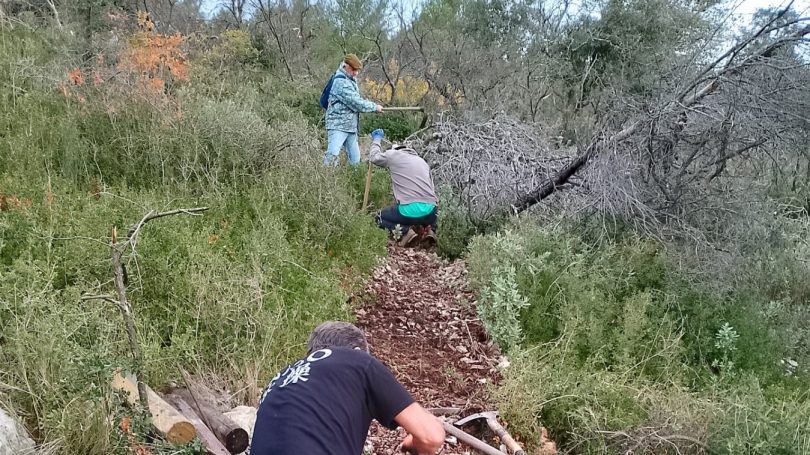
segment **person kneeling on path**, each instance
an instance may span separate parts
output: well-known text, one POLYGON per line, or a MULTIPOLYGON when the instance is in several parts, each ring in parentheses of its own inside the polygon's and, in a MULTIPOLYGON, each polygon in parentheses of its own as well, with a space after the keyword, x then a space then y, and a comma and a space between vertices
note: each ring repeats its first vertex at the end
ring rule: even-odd
POLYGON ((369 354, 368 344, 364 334, 358 327, 346 322, 328 321, 315 328, 309 336, 307 356, 284 369, 275 376, 262 394, 251 444, 251 455, 285 455, 294 454, 329 455, 361 455, 372 418, 392 430, 401 425, 409 434, 403 441, 403 448, 413 453, 434 454, 444 444, 445 432, 439 420, 419 405, 381 362, 369 354))
POLYGON ((349 164, 356 165, 360 162, 360 150, 357 137, 360 112, 382 112, 383 107, 360 96, 356 78, 363 66, 359 58, 354 54, 348 54, 333 77, 325 117, 328 144, 324 160, 324 165, 336 164, 338 156, 342 147, 346 148, 349 164))
POLYGON ((429 166, 412 148, 396 145, 382 153, 380 142, 384 136, 384 131, 376 128, 371 135, 373 140, 368 161, 378 166, 389 169, 391 176, 393 190, 397 203, 378 212, 377 217, 378 225, 394 233, 399 229, 401 236, 399 242, 400 246, 408 246, 418 235, 416 228, 424 228, 423 239, 435 243, 436 238, 438 203, 429 166))

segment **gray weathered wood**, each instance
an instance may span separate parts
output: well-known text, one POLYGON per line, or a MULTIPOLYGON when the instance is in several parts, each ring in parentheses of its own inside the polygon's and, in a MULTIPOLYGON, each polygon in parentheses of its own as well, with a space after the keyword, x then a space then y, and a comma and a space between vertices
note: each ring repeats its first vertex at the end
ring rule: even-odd
POLYGON ((201 418, 191 406, 184 400, 180 397, 171 393, 162 396, 191 422, 197 431, 198 436, 205 446, 208 455, 230 455, 230 453, 211 430, 205 424, 201 418))
POLYGON ((192 393, 189 389, 177 388, 171 390, 171 394, 178 396, 191 405, 196 412, 222 443, 231 454, 237 454, 246 450, 249 443, 249 436, 246 430, 242 428, 218 410, 209 402, 199 394, 192 393))

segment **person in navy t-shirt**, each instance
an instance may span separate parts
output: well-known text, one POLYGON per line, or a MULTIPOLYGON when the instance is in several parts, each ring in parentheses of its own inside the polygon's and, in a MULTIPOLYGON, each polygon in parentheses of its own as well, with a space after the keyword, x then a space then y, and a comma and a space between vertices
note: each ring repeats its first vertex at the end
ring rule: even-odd
POLYGON ((307 357, 286 367, 272 379, 262 395, 251 444, 251 455, 287 455, 291 454, 326 455, 361 455, 372 418, 391 430, 401 425, 409 434, 403 441, 403 449, 420 454, 433 454, 443 445, 445 433, 440 422, 417 403, 381 362, 369 354, 367 341, 362 331, 352 324, 331 320, 318 326, 309 336, 307 357))

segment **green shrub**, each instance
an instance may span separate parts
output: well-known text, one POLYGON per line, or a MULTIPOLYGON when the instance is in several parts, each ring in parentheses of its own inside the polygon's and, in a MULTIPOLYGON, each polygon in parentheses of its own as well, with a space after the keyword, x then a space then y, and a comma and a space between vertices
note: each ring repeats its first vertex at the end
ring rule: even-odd
POLYGON ((489 335, 493 337, 503 350, 507 351, 511 348, 519 346, 522 339, 521 329, 518 318, 520 310, 528 306, 526 299, 519 293, 515 279, 515 270, 512 265, 500 266, 493 271, 493 278, 490 284, 482 289, 481 296, 477 306, 478 313, 489 335))
MULTIPOLYGON (((138 412, 124 409, 108 390, 112 369, 131 366, 130 353, 119 309, 107 302, 81 300, 82 294, 112 294, 109 240, 113 225, 121 236, 148 211, 203 206, 210 208, 203 216, 180 215, 154 220, 143 227, 135 253, 127 251, 128 296, 133 305, 139 339, 146 361, 145 380, 155 388, 178 379, 178 366, 207 377, 219 377, 222 386, 238 392, 234 400, 255 405, 260 389, 282 364, 301 354, 308 332, 324 319, 351 319, 349 298, 385 252, 385 233, 374 225, 372 215, 360 212, 359 170, 323 168, 321 130, 310 125, 294 98, 307 99, 293 84, 260 80, 247 64, 213 84, 217 73, 196 68, 195 79, 174 94, 177 105, 156 105, 88 90, 85 105, 63 97, 51 84, 63 77, 67 63, 59 56, 43 50, 45 38, 18 36, 21 27, 0 42, 0 66, 21 77, 11 85, 0 82, 0 194, 29 202, 0 213, 0 399, 13 405, 36 436, 56 453, 77 454, 127 453, 129 441, 117 428, 119 416, 138 412), (42 78, 37 72, 54 71, 55 77, 42 78)), ((169 447, 157 442, 148 446, 155 453, 195 453, 199 447, 169 447)), ((383 176, 374 176, 373 203, 383 200, 390 184, 383 176)))
POLYGON ((438 254, 449 259, 455 259, 460 257, 466 252, 468 243, 479 230, 469 221, 465 207, 449 187, 444 186, 438 188, 439 207, 437 241, 438 254))
POLYGON ((730 453, 802 453, 786 447, 803 447, 806 441, 795 437, 807 416, 807 408, 790 401, 805 398, 809 378, 795 359, 796 340, 784 331, 794 323, 785 319, 797 314, 787 293, 764 295, 756 280, 721 292, 671 263, 663 245, 628 234, 612 238, 581 237, 564 222, 548 228, 520 220, 503 232, 476 237, 471 243, 467 260, 471 285, 478 290, 482 317, 494 338, 511 349, 513 365, 505 374, 503 389, 495 393, 519 430, 531 435, 540 424, 550 427, 565 450, 581 453, 657 452, 674 443, 681 451, 696 452, 707 446, 730 453), (522 342, 513 334, 508 344, 498 339, 509 331, 492 324, 491 302, 510 299, 528 302, 518 311, 513 304, 510 315, 505 315, 507 304, 497 316, 512 329, 518 319, 522 342), (748 395, 754 403, 743 411, 737 409, 748 395), (769 296, 780 296, 786 300, 766 301, 769 296), (743 425, 745 421, 755 422, 751 429, 743 425), (782 424, 791 430, 772 430, 782 424))
POLYGON ((390 112, 381 114, 365 114, 361 116, 360 135, 368 135, 375 129, 380 128, 384 130, 388 140, 395 142, 401 142, 413 133, 418 130, 422 120, 422 112, 411 113, 403 112, 390 112))
POLYGON ((723 454, 801 454, 810 453, 810 398, 806 386, 798 390, 793 390, 776 387, 765 388, 755 377, 747 376, 740 381, 736 387, 718 394, 718 399, 722 400, 723 406, 721 415, 713 422, 711 444, 714 453, 723 454))
POLYGON ((714 404, 667 381, 656 384, 642 379, 631 369, 608 371, 593 363, 580 364, 571 341, 564 335, 557 342, 517 352, 510 358, 511 366, 505 370, 503 384, 494 392, 499 409, 512 430, 533 447, 539 443, 540 426, 549 428, 551 437, 563 452, 600 454, 609 453, 661 453, 678 448, 683 453, 696 453, 698 448, 691 440, 705 445, 709 426, 716 411, 714 404))

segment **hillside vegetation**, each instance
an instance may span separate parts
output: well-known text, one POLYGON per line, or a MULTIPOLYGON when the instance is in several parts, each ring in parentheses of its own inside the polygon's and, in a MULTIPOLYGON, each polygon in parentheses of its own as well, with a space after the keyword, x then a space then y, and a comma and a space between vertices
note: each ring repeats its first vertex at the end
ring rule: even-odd
POLYGON ((180 81, 170 95, 115 78, 92 83, 93 70, 76 69, 69 75, 70 36, 18 23, 12 30, 4 29, 0 46, 2 112, 0 116, 0 276, 0 401, 25 419, 38 439, 52 444, 55 453, 125 453, 128 442, 114 431, 118 421, 109 417, 122 411, 111 404, 108 385, 113 367, 128 367, 129 347, 118 307, 106 302, 80 300, 86 294, 113 294, 109 240, 114 225, 122 235, 148 212, 205 206, 210 208, 203 216, 177 216, 153 221, 143 229, 135 251, 127 251, 128 295, 133 304, 149 384, 162 385, 179 378, 179 367, 198 372, 235 394, 235 401, 255 404, 263 383, 285 362, 300 354, 308 332, 325 319, 351 319, 348 297, 384 252, 385 237, 369 216, 359 212, 358 187, 364 177, 344 168, 322 169, 321 132, 280 97, 296 90, 258 74, 234 73, 216 80, 205 63, 188 62, 189 81, 180 81), (227 92, 219 92, 222 81, 234 82, 227 92))
MULTIPOLYGON (((133 442, 120 426, 122 416, 133 418, 134 438, 155 454, 200 453, 196 444, 179 447, 148 438, 144 420, 108 389, 112 369, 134 366, 121 315, 116 305, 84 296, 114 294, 110 242, 151 212, 208 207, 201 215, 179 214, 149 222, 123 256, 147 382, 157 387, 178 381, 184 368, 240 403, 255 404, 261 388, 282 364, 302 354, 307 332, 324 319, 353 319, 353 296, 385 253, 386 236, 361 209, 366 167, 322 167, 325 133, 318 97, 345 52, 355 52, 367 62, 360 81, 363 93, 386 105, 427 107, 431 121, 424 131, 416 114, 361 115, 361 135, 381 126, 393 142, 406 140, 429 153, 441 199, 438 253, 448 259, 464 258, 481 321, 510 362, 493 394, 511 430, 532 449, 545 426, 563 453, 665 453, 810 454, 810 216, 810 80, 807 15, 794 9, 760 11, 738 29, 727 25, 731 1, 595 1, 571 9, 568 2, 489 0, 429 0, 411 14, 399 4, 378 0, 334 2, 224 0, 209 18, 198 0, 8 0, 0 4, 0 364, 0 405, 20 417, 45 454, 130 454, 133 442)), ((372 208, 391 202, 388 173, 375 170, 371 189, 372 208)))

